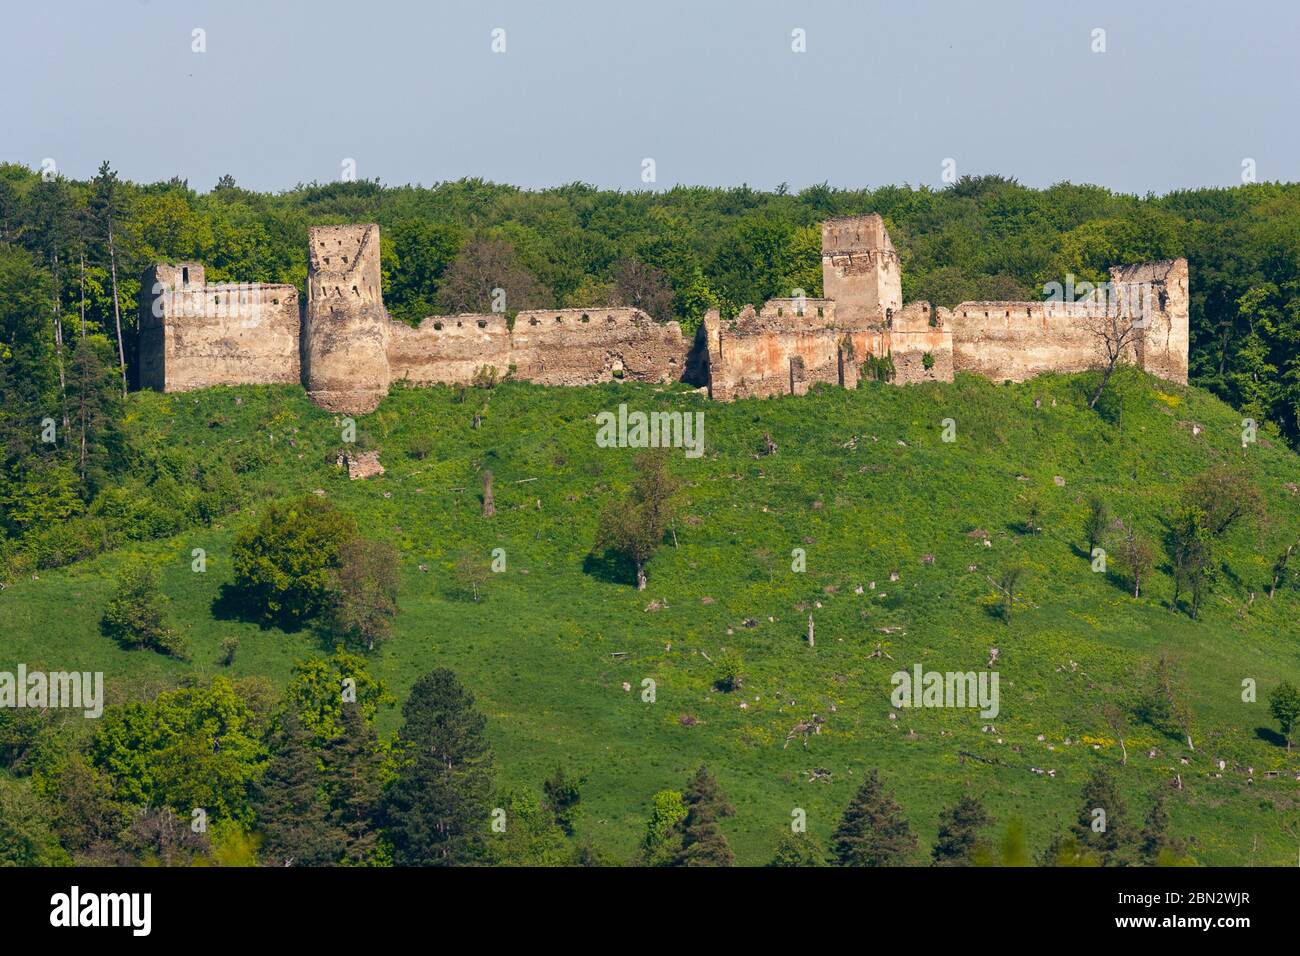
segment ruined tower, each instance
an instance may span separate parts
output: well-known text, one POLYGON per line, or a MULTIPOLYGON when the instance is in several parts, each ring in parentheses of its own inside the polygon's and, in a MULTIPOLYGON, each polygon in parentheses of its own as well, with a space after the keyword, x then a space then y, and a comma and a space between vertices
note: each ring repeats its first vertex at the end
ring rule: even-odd
POLYGON ((308 295, 303 334, 303 381, 313 401, 329 410, 354 414, 373 411, 387 393, 390 382, 388 358, 389 323, 382 299, 378 225, 367 224, 313 227, 309 229, 308 295))
POLYGON ((837 315, 841 321, 854 326, 867 322, 885 320, 902 307, 901 272, 899 260, 880 215, 870 214, 826 220, 822 225, 823 296, 836 302, 837 315))
POLYGON ((1133 315, 1140 330, 1136 346, 1136 363, 1146 371, 1163 379, 1186 385, 1188 380, 1189 318, 1188 267, 1186 259, 1176 259, 1112 267, 1109 275, 1113 288, 1112 296, 1123 314, 1133 315))

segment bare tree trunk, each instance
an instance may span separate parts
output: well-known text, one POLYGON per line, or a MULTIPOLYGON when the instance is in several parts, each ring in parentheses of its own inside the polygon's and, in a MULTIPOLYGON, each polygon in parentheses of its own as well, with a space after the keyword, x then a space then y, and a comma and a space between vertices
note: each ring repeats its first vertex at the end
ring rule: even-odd
POLYGON ((1122 753, 1122 765, 1127 765, 1127 749, 1122 735, 1118 735, 1118 740, 1122 753))
POLYGON ((807 637, 809 646, 811 647, 815 646, 814 635, 814 617, 810 614, 808 618, 808 626, 807 637))
POLYGON ((127 394, 127 381, 119 299, 115 259, 115 253, 112 226, 110 217, 108 227, 108 243, 109 247, 115 323, 122 381, 122 392, 124 399, 127 394))
POLYGON ((647 581, 643 563, 637 561, 636 566, 637 589, 641 591, 645 590, 647 585, 647 581))
POLYGON ((1094 408, 1101 396, 1110 378, 1115 366, 1115 361, 1112 360, 1107 366, 1103 373, 1103 377, 1094 394, 1089 404, 1089 409, 1094 408))
POLYGON ((80 256, 80 337, 84 340, 86 334, 85 325, 85 274, 84 251, 80 256))
POLYGON ((490 471, 484 471, 483 476, 484 489, 483 496, 483 517, 491 517, 495 515, 494 499, 492 486, 493 476, 490 471))

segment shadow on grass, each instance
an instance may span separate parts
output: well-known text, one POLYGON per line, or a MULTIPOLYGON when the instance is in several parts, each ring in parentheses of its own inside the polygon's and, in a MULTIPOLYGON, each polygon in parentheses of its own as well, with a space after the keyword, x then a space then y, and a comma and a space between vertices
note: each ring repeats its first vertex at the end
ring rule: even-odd
POLYGON ((607 550, 600 554, 593 552, 585 556, 583 564, 583 573, 589 575, 607 583, 624 585, 629 584, 636 585, 635 565, 624 556, 612 550, 607 550))
POLYGON ((218 594, 212 601, 210 607, 212 614, 215 620, 255 624, 262 630, 279 629, 288 633, 298 633, 311 624, 310 620, 292 618, 286 615, 275 617, 266 617, 255 604, 247 599, 233 584, 221 584, 218 594))
POLYGON ((1266 727, 1258 727, 1254 729, 1256 737, 1269 744, 1279 747, 1285 748, 1286 744, 1286 740, 1284 736, 1270 728, 1266 727))

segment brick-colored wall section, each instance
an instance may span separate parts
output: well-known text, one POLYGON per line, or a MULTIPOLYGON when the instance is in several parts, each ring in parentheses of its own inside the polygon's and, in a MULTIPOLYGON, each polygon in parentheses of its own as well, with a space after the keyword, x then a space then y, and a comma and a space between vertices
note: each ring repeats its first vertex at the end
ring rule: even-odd
POLYGON ((953 345, 947 310, 932 310, 928 302, 913 303, 874 322, 844 322, 837 315, 837 304, 827 299, 809 300, 802 316, 786 311, 793 300, 771 300, 758 311, 748 306, 733 321, 723 321, 715 309, 705 317, 705 337, 708 348, 711 397, 726 402, 737 398, 801 394, 817 382, 856 388, 867 356, 892 356, 897 384, 953 380, 953 345))

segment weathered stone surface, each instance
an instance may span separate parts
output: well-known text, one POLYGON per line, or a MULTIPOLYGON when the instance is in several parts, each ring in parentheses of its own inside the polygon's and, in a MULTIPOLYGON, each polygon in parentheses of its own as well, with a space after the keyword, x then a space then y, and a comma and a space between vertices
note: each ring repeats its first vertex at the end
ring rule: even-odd
POLYGON ((620 307, 594 307, 519 312, 511 329, 504 315, 472 314, 428 317, 415 330, 401 323, 391 323, 388 357, 393 379, 405 379, 414 384, 469 383, 480 368, 493 368, 501 378, 509 372, 518 378, 550 385, 586 385, 619 377, 642 381, 661 382, 682 380, 690 346, 676 321, 660 325, 639 309, 620 307))
MULTIPOLYGON (((712 310, 692 343, 675 322, 659 324, 638 309, 608 306, 519 312, 512 323, 502 314, 431 316, 414 328, 389 319, 382 302, 378 225, 317 226, 310 229, 306 310, 300 320, 298 292, 292 286, 206 286, 200 264, 157 265, 145 273, 141 299, 140 365, 142 385, 169 391, 219 384, 303 382, 315 403, 350 415, 374 410, 392 382, 470 384, 477 374, 557 385, 584 385, 616 379, 704 383, 715 400, 802 393, 820 382, 855 388, 868 357, 892 359, 895 384, 951 380, 955 371, 971 371, 996 380, 1021 380, 1044 372, 1084 370, 1099 362, 1098 341, 1086 322, 1098 302, 965 302, 950 311, 921 301, 902 305, 900 262, 880 215, 827 220, 822 226, 824 298, 772 299, 725 322, 712 310)), ((1168 381, 1187 382, 1188 276, 1185 259, 1114 267, 1111 284, 1134 304, 1141 298, 1146 325, 1123 358, 1168 381)))
POLYGON ((303 378, 311 398, 319 405, 333 411, 352 413, 372 412, 386 394, 391 380, 387 354, 390 324, 382 300, 378 225, 317 226, 309 229, 308 299, 303 334, 303 378))
POLYGON ((340 452, 336 459, 336 466, 341 467, 347 466, 349 480, 356 480, 379 476, 384 474, 385 470, 379 462, 379 451, 366 451, 362 452, 340 452))
POLYGON ((280 384, 299 381, 299 297, 292 285, 248 284, 205 285, 204 267, 194 262, 174 265, 160 264, 146 270, 142 277, 139 304, 139 370, 141 387, 170 392, 233 384, 280 384))

